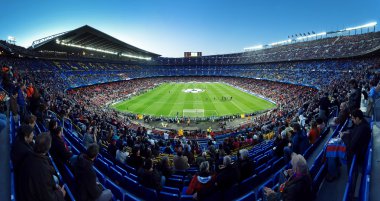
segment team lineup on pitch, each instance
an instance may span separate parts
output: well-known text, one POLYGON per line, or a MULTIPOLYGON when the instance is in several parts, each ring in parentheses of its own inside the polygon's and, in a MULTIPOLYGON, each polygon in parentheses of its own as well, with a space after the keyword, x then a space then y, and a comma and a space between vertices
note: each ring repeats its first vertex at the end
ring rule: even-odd
POLYGON ((119 111, 137 114, 170 117, 207 117, 214 116, 237 115, 251 113, 266 110, 274 107, 275 104, 263 99, 240 90, 236 88, 223 83, 198 83, 190 82, 188 83, 164 83, 153 89, 124 101, 112 105, 112 107, 119 111))

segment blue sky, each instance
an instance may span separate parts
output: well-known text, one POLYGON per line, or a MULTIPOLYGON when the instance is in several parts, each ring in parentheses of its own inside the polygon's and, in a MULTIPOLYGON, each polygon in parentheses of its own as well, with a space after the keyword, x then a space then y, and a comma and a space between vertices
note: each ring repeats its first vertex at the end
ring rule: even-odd
POLYGON ((58 33, 74 29, 87 24, 134 46, 166 56, 173 57, 181 57, 185 51, 201 51, 205 55, 238 52, 242 52, 244 47, 270 43, 287 39, 287 36, 297 33, 331 31, 359 25, 374 21, 380 22, 380 0, 328 0, 310 1, 290 0, 286 1, 262 0, 163 0, 67 0, 56 1, 50 0, 2 0, 1 5, 2 9, 0 21, 0 39, 5 40, 9 36, 15 36, 16 44, 27 47, 31 45, 34 40, 58 33))

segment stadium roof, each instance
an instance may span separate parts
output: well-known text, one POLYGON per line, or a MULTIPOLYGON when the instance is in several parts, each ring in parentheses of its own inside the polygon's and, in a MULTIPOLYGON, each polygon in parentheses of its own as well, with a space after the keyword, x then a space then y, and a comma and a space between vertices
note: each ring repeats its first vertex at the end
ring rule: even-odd
POLYGON ((91 51, 122 56, 139 59, 146 59, 148 60, 152 57, 157 57, 161 55, 159 55, 136 47, 119 40, 92 27, 86 25, 73 30, 57 34, 50 36, 34 41, 32 45, 29 49, 40 51, 68 52, 77 51, 91 51))

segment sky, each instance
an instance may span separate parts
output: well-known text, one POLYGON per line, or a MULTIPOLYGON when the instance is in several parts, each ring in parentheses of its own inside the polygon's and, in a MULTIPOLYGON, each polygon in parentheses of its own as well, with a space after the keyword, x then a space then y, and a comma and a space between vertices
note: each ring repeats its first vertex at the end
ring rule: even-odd
MULTIPOLYGON (((380 22, 380 0, 287 0, 163 0, 62 0, 58 1, 48 0, 0 0, 0 4, 2 8, 0 22, 0 40, 5 40, 10 36, 15 36, 16 44, 28 48, 34 40, 77 28, 87 24, 114 37, 139 48, 159 54, 165 57, 182 57, 185 51, 203 52, 203 55, 222 54, 238 52, 242 52, 243 48, 258 45, 263 45, 279 41, 286 40, 288 36, 296 33, 333 31, 364 24, 375 21, 380 22)), ((380 31, 380 24, 375 28, 380 31)))

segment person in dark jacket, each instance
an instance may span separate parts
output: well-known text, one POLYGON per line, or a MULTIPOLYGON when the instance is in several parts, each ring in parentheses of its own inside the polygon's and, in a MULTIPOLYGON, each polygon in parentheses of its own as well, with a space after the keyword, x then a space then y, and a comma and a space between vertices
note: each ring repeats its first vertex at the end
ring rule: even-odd
POLYGON ((144 161, 142 157, 140 155, 140 147, 135 146, 134 148, 133 146, 132 153, 128 159, 127 162, 128 165, 136 169, 137 170, 143 166, 144 165, 144 161))
POLYGON ((357 157, 357 163, 359 164, 363 164, 365 157, 366 151, 368 147, 370 141, 371 135, 371 129, 368 123, 364 118, 363 113, 361 110, 356 110, 351 113, 351 118, 354 124, 354 127, 350 130, 346 132, 343 132, 341 137, 347 148, 347 158, 348 170, 350 169, 349 165, 350 166, 353 159, 353 156, 356 155, 357 157))
POLYGON ((279 186, 279 192, 275 192, 270 188, 264 187, 263 191, 268 201, 281 201, 279 200, 288 201, 308 201, 313 200, 312 187, 312 180, 310 175, 308 169, 307 163, 303 156, 299 154, 293 154, 291 160, 292 168, 286 171, 289 176, 285 182, 279 186))
POLYGON ((96 173, 93 167, 93 162, 96 158, 99 152, 99 146, 94 143, 89 145, 85 153, 80 155, 72 161, 76 181, 78 188, 78 200, 83 201, 110 201, 112 198, 112 192, 108 189, 103 189, 102 185, 98 181, 97 183, 97 178, 96 173))
POLYGON ((223 165, 219 168, 221 169, 220 173, 216 176, 216 180, 215 184, 219 190, 224 191, 225 191, 239 181, 239 174, 238 170, 234 164, 233 165, 230 156, 224 156, 223 161, 223 165))
POLYGON ((73 153, 72 153, 64 140, 64 137, 62 132, 62 128, 58 126, 58 127, 53 130, 51 134, 52 136, 52 146, 50 152, 52 156, 56 159, 59 164, 63 164, 67 162, 73 155, 73 153))
POLYGON ((161 181, 161 175, 157 170, 153 168, 153 163, 152 159, 146 159, 145 162, 144 167, 139 169, 138 174, 140 184, 143 186, 157 190, 161 190, 162 186, 161 181))
POLYGON ((33 139, 34 135, 33 130, 29 125, 22 125, 19 130, 18 134, 15 141, 13 143, 11 149, 11 159, 13 164, 15 175, 15 180, 16 198, 19 197, 20 192, 19 183, 23 183, 23 180, 21 176, 20 177, 22 169, 21 166, 26 157, 30 154, 33 153, 33 139))
POLYGON ((328 97, 328 93, 324 93, 324 94, 320 100, 319 101, 319 117, 323 119, 326 123, 327 119, 327 118, 329 114, 329 108, 331 104, 329 99, 328 97))
POLYGON ((248 154, 248 150, 246 149, 241 149, 239 152, 240 154, 238 162, 239 175, 240 175, 239 181, 242 181, 253 175, 254 169, 254 165, 252 161, 249 157, 248 154))
POLYGON ((300 124, 296 123, 293 123, 292 126, 293 130, 292 145, 292 151, 295 153, 299 154, 303 154, 309 146, 309 142, 307 137, 303 129, 302 130, 300 124))
POLYGON ((168 179, 173 173, 173 168, 170 164, 169 162, 169 158, 167 156, 163 156, 165 157, 162 157, 160 162, 158 166, 158 169, 165 178, 168 179))
POLYGON ((350 92, 348 95, 348 105, 350 112, 352 112, 360 108, 361 98, 361 91, 358 87, 358 84, 356 80, 354 79, 353 79, 349 81, 350 88, 350 92))
POLYGON ((56 173, 54 168, 50 164, 47 154, 51 146, 51 136, 47 133, 41 133, 36 139, 34 149, 34 153, 30 153, 25 159, 22 166, 21 176, 24 181, 19 184, 21 195, 16 199, 24 201, 64 201, 64 197, 66 193, 63 187, 64 186, 60 187, 57 183, 54 178, 56 173))

